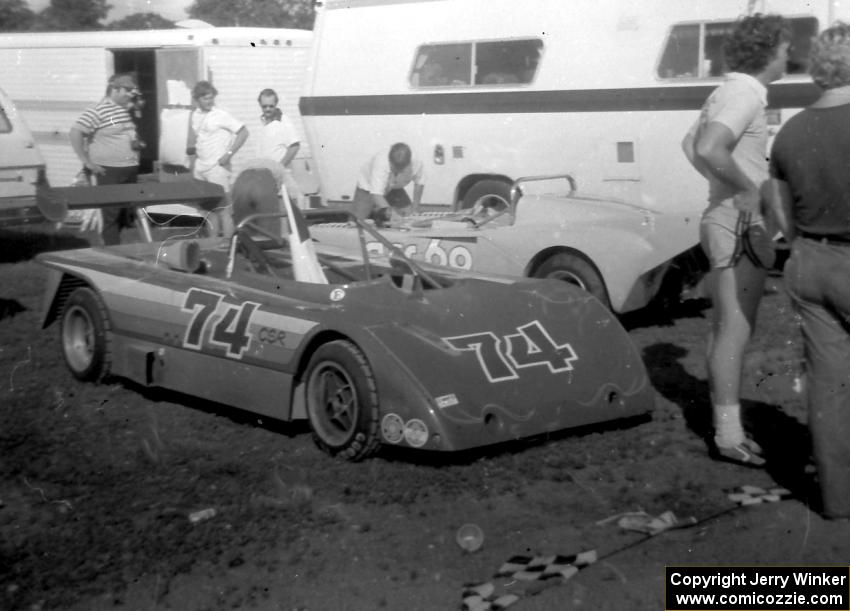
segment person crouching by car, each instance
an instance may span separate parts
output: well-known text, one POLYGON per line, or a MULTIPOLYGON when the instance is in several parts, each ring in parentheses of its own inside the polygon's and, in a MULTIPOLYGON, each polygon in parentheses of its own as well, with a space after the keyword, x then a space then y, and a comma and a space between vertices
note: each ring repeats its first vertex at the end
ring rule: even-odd
POLYGON ((373 156, 362 169, 356 186, 353 204, 353 212, 358 219, 364 220, 368 218, 381 225, 387 222, 395 222, 402 216, 417 212, 424 188, 422 163, 413 158, 410 147, 405 143, 400 142, 392 145, 388 154, 380 153, 373 156), (412 201, 405 188, 410 182, 414 182, 413 197, 412 201))
MULTIPOLYGON (((133 75, 126 73, 115 75, 109 79, 106 96, 96 105, 85 110, 70 129, 70 141, 74 151, 86 170, 93 175, 98 185, 137 183, 140 145, 135 124, 129 110, 132 102, 140 93, 133 75)), ((133 208, 129 207, 108 207, 101 210, 102 218, 101 236, 105 245, 119 244, 121 230, 132 225, 133 208)))

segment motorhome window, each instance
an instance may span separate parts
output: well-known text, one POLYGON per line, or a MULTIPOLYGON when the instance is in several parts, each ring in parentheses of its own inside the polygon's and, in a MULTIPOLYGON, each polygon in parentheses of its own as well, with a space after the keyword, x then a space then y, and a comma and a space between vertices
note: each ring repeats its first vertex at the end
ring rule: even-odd
POLYGON ((516 83, 531 83, 536 72, 541 53, 542 45, 542 40, 514 40, 510 41, 477 42, 475 55, 476 69, 475 84, 480 85, 507 84, 516 83))
POLYGON ((417 87, 467 86, 471 83, 472 47, 471 43, 456 44, 426 45, 419 48, 411 76, 411 84, 417 87))
POLYGON ((697 23, 692 25, 678 25, 673 27, 669 36, 659 67, 659 76, 663 78, 692 78, 698 76, 697 58, 699 57, 700 35, 700 27, 697 23))
POLYGON ((418 88, 479 85, 486 86, 497 84, 523 84, 532 82, 537 70, 543 44, 540 39, 490 41, 426 45, 419 47, 410 78, 411 85, 418 88))
MULTIPOLYGON (((659 64, 658 73, 659 77, 667 79, 692 78, 717 78, 726 72, 723 47, 725 38, 735 25, 734 21, 695 24, 680 24, 672 28, 659 64)), ((815 17, 788 18, 792 36, 792 41, 789 51, 787 74, 805 74, 807 67, 807 60, 811 39, 817 32, 818 23, 815 17)))
POLYGON ((808 68, 808 59, 812 38, 816 36, 818 32, 818 20, 813 17, 791 19, 792 42, 789 51, 789 59, 786 67, 788 74, 802 74, 807 72, 808 68))

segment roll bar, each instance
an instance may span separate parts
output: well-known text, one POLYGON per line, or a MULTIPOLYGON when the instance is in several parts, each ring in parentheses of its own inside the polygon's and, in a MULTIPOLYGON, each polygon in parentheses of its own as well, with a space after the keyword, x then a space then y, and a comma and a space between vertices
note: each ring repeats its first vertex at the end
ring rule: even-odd
POLYGON ((570 186, 570 191, 567 196, 573 196, 577 190, 577 183, 574 177, 569 174, 554 174, 552 175, 544 175, 521 177, 515 180, 510 188, 511 206, 514 208, 523 194, 521 184, 524 183, 536 181, 564 179, 568 181, 570 186))

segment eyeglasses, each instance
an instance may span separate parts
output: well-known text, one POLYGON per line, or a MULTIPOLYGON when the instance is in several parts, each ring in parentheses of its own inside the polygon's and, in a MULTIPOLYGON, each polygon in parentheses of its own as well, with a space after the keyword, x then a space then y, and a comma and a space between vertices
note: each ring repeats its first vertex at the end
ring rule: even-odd
POLYGON ((265 110, 266 109, 272 109, 276 108, 276 105, 272 104, 268 104, 270 105, 261 105, 261 109, 265 110))

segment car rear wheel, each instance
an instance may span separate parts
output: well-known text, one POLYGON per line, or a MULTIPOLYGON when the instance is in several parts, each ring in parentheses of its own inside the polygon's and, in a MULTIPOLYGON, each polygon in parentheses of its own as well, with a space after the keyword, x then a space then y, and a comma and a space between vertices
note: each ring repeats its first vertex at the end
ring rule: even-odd
POLYGON ((483 180, 474 184, 464 196, 461 207, 463 209, 473 209, 482 210, 489 208, 496 212, 500 212, 508 208, 510 204, 510 185, 506 182, 495 180, 483 180))
POLYGON ((340 340, 324 344, 313 355, 308 366, 306 387, 308 416, 314 440, 322 450, 333 456, 339 456, 352 461, 361 460, 374 452, 380 446, 378 397, 375 378, 363 353, 351 342, 340 340))
POLYGON ((610 307, 607 291, 601 277, 594 267, 586 260, 575 254, 562 252, 551 256, 542 263, 533 275, 538 278, 551 278, 568 282, 590 293, 602 302, 606 307, 610 307))
POLYGON ((60 330, 62 351, 66 364, 73 375, 80 380, 89 381, 99 381, 108 375, 111 363, 110 342, 111 327, 106 308, 99 296, 90 288, 82 287, 74 290, 67 299, 63 311, 60 330))

